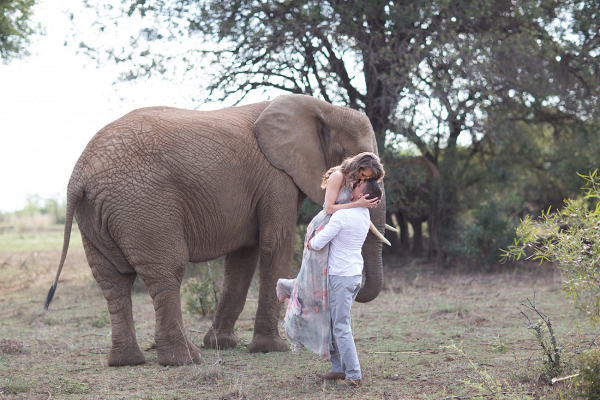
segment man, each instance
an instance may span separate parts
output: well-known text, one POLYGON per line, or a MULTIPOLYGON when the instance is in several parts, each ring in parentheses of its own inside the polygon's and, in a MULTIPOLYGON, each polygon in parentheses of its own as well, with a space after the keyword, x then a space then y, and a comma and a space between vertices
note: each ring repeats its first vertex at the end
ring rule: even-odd
MULTIPOLYGON (((328 263, 329 293, 329 300, 333 346, 331 353, 331 373, 317 374, 321 379, 330 380, 336 380, 341 384, 356 387, 360 385, 362 377, 361 371, 351 330, 351 307, 360 289, 362 280, 363 259, 361 251, 370 227, 369 209, 362 207, 338 210, 334 213, 325 228, 313 237, 308 243, 308 248, 312 250, 320 250, 331 241, 328 263)), ((378 183, 374 180, 367 180, 357 185, 352 193, 353 201, 363 196, 370 198, 381 198, 382 192, 378 183)))

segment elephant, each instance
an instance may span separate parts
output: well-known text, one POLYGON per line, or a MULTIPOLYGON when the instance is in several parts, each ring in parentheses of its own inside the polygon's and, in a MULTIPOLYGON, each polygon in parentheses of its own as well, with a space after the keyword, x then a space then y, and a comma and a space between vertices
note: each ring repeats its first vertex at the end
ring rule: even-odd
POLYGON ((400 229, 399 236, 392 233, 386 232, 386 237, 392 244, 392 251, 410 252, 414 255, 419 256, 423 255, 425 248, 423 244, 422 223, 427 221, 429 233, 429 256, 439 252, 438 227, 439 216, 438 209, 440 202, 440 173, 436 166, 425 157, 395 157, 385 157, 386 169, 392 173, 387 181, 387 217, 392 220, 395 216, 400 229), (413 245, 411 249, 408 231, 408 222, 413 227, 413 245))
MULTIPOLYGON (((108 359, 109 366, 132 365, 146 362, 137 342, 132 312, 131 287, 138 274, 147 286, 155 309, 155 342, 159 364, 180 365, 199 360, 199 350, 184 334, 180 295, 180 287, 188 262, 202 262, 225 256, 223 286, 211 329, 204 336, 204 346, 215 348, 234 348, 239 341, 234 332, 234 325, 244 307, 248 290, 257 266, 260 272, 259 297, 252 340, 248 346, 250 352, 286 351, 288 347, 278 332, 279 309, 275 288, 277 280, 288 276, 294 248, 296 221, 300 206, 306 197, 319 204, 324 203, 324 190, 319 187, 324 173, 347 157, 365 151, 378 153, 374 132, 368 118, 358 111, 333 105, 307 95, 292 94, 278 97, 270 101, 212 111, 195 111, 164 107, 152 107, 135 110, 102 128, 91 140, 76 163, 68 185, 64 244, 56 277, 46 299, 45 308, 50 304, 66 257, 73 218, 78 222, 87 260, 107 302, 112 330, 112 344, 108 359)), ((369 302, 376 298, 382 289, 383 277, 381 241, 370 232, 363 247, 365 283, 357 297, 358 302, 369 302)), ((372 223, 381 233, 385 223, 385 205, 370 210, 372 223)))

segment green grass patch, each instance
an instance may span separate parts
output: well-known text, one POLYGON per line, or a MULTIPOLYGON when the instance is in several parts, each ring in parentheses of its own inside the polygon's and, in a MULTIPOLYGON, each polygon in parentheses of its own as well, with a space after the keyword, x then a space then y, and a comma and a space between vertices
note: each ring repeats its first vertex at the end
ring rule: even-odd
POLYGON ((51 386, 53 394, 65 394, 69 395, 74 394, 85 394, 90 392, 90 388, 87 383, 74 381, 67 378, 58 378, 51 386))
MULTIPOLYGON (((48 230, 28 231, 21 232, 9 231, 0 234, 0 253, 9 252, 21 253, 22 252, 47 251, 58 251, 62 250, 63 242, 63 226, 57 225, 48 230)), ((81 236, 75 225, 71 233, 69 248, 70 250, 83 248, 81 236)))
POLYGON ((19 378, 11 377, 5 380, 2 388, 0 388, 0 394, 2 391, 7 394, 12 394, 16 395, 18 394, 27 393, 30 391, 31 387, 29 383, 19 378))

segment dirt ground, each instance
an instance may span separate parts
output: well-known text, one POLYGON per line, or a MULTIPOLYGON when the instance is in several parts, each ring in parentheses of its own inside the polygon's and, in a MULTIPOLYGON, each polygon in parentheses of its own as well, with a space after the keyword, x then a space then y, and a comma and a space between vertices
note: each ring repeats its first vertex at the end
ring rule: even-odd
MULTIPOLYGON (((43 313, 43 303, 56 271, 60 253, 57 249, 40 251, 0 252, 0 399, 230 399, 336 399, 340 398, 379 399, 556 398, 572 389, 568 380, 551 387, 543 379, 544 366, 541 349, 519 318, 519 302, 535 296, 537 306, 550 317, 567 357, 586 337, 576 324, 582 321, 561 289, 561 276, 553 266, 506 266, 496 273, 469 273, 433 267, 424 259, 385 257, 385 286, 379 297, 371 303, 353 305, 353 330, 364 375, 363 386, 358 389, 341 388, 330 382, 322 383, 315 378, 314 372, 328 372, 329 364, 310 352, 290 353, 249 354, 245 348, 252 338, 257 296, 256 283, 251 287, 244 311, 236 325, 236 332, 242 342, 235 350, 202 349, 202 363, 180 367, 165 367, 157 364, 154 346, 154 313, 150 296, 142 290, 133 292, 133 305, 138 341, 147 358, 145 365, 130 367, 107 367, 107 357, 111 342, 106 305, 99 287, 92 277, 80 244, 74 243, 71 248, 50 311, 43 313)), ((211 324, 210 318, 184 314, 186 329, 193 342, 199 345, 211 324)))

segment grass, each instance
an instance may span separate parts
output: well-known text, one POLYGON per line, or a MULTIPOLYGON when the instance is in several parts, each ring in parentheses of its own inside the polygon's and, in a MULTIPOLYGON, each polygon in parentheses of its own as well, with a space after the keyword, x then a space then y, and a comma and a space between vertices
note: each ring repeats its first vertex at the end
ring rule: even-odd
MULTIPOLYGON (((568 355, 581 339, 575 332, 574 324, 582 321, 561 291, 561 275, 552 267, 529 267, 508 272, 470 274, 438 269, 418 259, 385 258, 385 287, 374 302, 353 305, 353 330, 364 375, 364 386, 356 390, 343 389, 329 382, 323 384, 314 377, 314 372, 328 372, 329 364, 310 352, 249 354, 245 348, 252 338, 257 296, 256 283, 251 288, 245 308, 234 329, 243 343, 234 350, 220 351, 202 348, 202 362, 177 368, 158 365, 154 341, 154 312, 150 296, 145 291, 133 291, 133 305, 138 341, 147 358, 146 364, 134 367, 108 368, 107 361, 111 340, 105 300, 87 265, 83 249, 72 246, 53 302, 47 314, 42 312, 45 297, 55 274, 60 255, 59 248, 48 249, 38 241, 27 242, 25 235, 16 251, 0 251, 0 388, 0 392, 20 398, 59 399, 174 399, 198 398, 299 399, 431 399, 485 396, 498 399, 557 398, 573 389, 569 380, 551 387, 539 379, 543 370, 542 352, 519 319, 517 305, 536 291, 537 306, 551 318, 568 355)), ((209 318, 184 314, 187 332, 193 343, 200 344, 211 323, 209 318)), ((53 241, 61 242, 62 228, 39 232, 53 241)), ((0 235, 0 248, 4 249, 15 240, 13 236, 0 235)))

